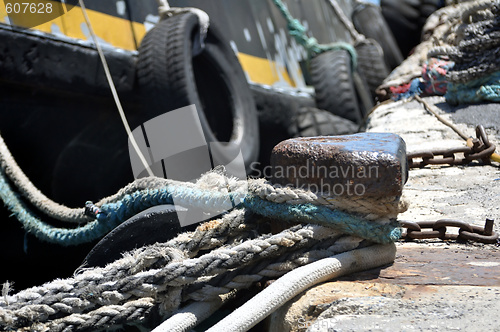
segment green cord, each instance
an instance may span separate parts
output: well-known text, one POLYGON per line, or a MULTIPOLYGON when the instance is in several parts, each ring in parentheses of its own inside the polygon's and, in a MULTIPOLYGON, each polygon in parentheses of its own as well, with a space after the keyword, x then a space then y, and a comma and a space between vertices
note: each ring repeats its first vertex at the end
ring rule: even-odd
POLYGON ((322 53, 333 50, 345 50, 349 52, 353 71, 357 69, 357 53, 355 49, 351 44, 344 42, 339 42, 328 44, 320 44, 316 38, 307 36, 307 31, 300 21, 292 16, 285 5, 281 0, 273 0, 274 3, 280 11, 287 22, 287 26, 290 37, 291 36, 302 46, 306 49, 309 58, 311 58, 322 53))

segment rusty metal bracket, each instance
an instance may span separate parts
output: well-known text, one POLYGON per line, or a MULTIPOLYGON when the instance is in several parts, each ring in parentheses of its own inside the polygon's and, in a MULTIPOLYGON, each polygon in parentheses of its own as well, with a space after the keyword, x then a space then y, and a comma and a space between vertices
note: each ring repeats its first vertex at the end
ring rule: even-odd
POLYGON ((417 222, 409 221, 399 221, 401 227, 408 229, 403 233, 401 238, 406 240, 419 239, 429 239, 436 238, 444 240, 466 240, 483 243, 492 244, 499 242, 499 234, 493 231, 494 219, 486 219, 485 226, 481 227, 476 225, 472 225, 466 222, 460 220, 446 219, 442 219, 437 221, 421 221, 417 222), (452 234, 448 232, 448 227, 455 227, 459 228, 458 234, 452 234), (422 229, 433 229, 426 231, 422 229))

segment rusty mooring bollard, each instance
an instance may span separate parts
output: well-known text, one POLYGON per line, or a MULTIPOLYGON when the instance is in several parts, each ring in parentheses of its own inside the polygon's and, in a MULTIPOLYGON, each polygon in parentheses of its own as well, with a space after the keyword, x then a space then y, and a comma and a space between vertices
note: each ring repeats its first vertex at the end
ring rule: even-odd
POLYGON ((406 144, 400 136, 388 133, 360 133, 355 135, 310 137, 289 139, 278 144, 272 151, 271 160, 272 176, 271 181, 276 184, 301 188, 315 192, 329 193, 335 196, 356 196, 377 197, 400 196, 404 185, 408 177, 408 171, 406 153, 406 144))

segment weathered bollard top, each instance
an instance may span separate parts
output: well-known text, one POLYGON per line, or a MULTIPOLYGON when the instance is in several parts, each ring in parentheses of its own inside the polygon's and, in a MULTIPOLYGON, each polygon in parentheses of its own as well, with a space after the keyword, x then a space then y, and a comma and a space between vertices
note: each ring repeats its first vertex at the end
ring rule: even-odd
POLYGON ((308 190, 342 196, 350 195, 378 197, 389 196, 399 196, 408 177, 408 170, 406 154, 406 144, 400 136, 389 133, 361 133, 353 135, 308 137, 285 140, 274 147, 271 157, 272 182, 284 186, 291 186, 308 190))

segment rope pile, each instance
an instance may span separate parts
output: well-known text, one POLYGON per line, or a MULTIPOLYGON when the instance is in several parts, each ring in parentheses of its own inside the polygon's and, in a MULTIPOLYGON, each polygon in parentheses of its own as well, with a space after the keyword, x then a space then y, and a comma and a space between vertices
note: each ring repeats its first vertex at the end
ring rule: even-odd
POLYGON ((487 101, 500 102, 500 19, 498 15, 500 11, 500 1, 490 1, 483 3, 478 3, 462 13, 462 24, 458 26, 457 31, 456 45, 449 47, 440 47, 432 49, 428 55, 433 56, 446 57, 456 64, 446 73, 446 77, 449 82, 446 97, 447 102, 451 104, 472 103, 487 101))
MULTIPOLYGON (((157 325, 152 317, 160 317, 160 321, 173 316, 182 305, 190 305, 191 300, 208 302, 212 311, 221 305, 220 296, 230 294, 237 290, 249 287, 256 282, 268 278, 277 278, 296 267, 305 265, 323 258, 372 244, 359 237, 347 235, 328 227, 309 224, 295 225, 276 234, 252 235, 263 221, 250 211, 240 208, 232 211, 215 220, 204 223, 193 232, 181 234, 169 242, 147 246, 126 254, 122 258, 102 268, 81 268, 73 278, 58 280, 22 291, 12 296, 6 294, 0 301, 0 326, 8 329, 52 331, 91 330, 121 326, 125 324, 157 325)), ((382 246, 386 259, 373 261, 380 265, 386 264, 393 259, 393 248, 382 246)), ((360 270, 372 265, 355 265, 360 270)))
MULTIPOLYGON (((373 198, 361 197, 339 197, 326 193, 315 193, 301 189, 277 186, 262 179, 243 181, 225 176, 223 169, 217 169, 202 176, 196 184, 157 178, 146 178, 135 181, 115 194, 95 204, 87 203, 86 208, 72 209, 53 202, 36 189, 19 168, 0 136, 0 196, 7 206, 23 224, 26 230, 45 240, 66 245, 72 245, 103 236, 106 232, 140 211, 159 204, 176 204, 187 207, 198 206, 214 211, 227 211, 220 218, 203 223, 193 232, 181 234, 168 242, 143 247, 125 254, 122 258, 102 268, 81 268, 72 278, 57 280, 9 296, 9 283, 5 284, 0 305, 0 328, 5 329, 48 331, 94 330, 133 324, 144 326, 155 326, 170 317, 167 330, 176 330, 179 321, 186 325, 185 315, 192 317, 188 325, 192 327, 219 307, 237 291, 270 278, 278 278, 296 268, 324 259, 330 259, 331 273, 316 273, 317 277, 309 280, 306 285, 337 275, 390 263, 394 258, 394 246, 389 244, 401 236, 395 216, 407 208, 398 197, 373 198), (38 218, 28 206, 25 200, 51 218, 79 224, 72 228, 56 228, 38 218), (269 231, 269 223, 277 219, 285 220, 288 228, 273 234, 269 231), (331 258, 335 254, 368 247, 362 264, 357 264, 361 254, 352 254, 331 258), (387 244, 376 247, 374 243, 387 244)), ((295 291, 278 297, 283 301, 293 295, 295 291)), ((262 316, 271 309, 267 307, 261 310, 262 316)))
POLYGON ((430 16, 424 28, 424 41, 417 47, 412 55, 385 80, 383 85, 378 90, 379 97, 386 99, 390 95, 396 100, 417 95, 444 95, 447 102, 453 105, 463 103, 475 103, 483 101, 500 101, 500 62, 498 58, 500 51, 500 31, 498 14, 500 2, 496 0, 465 1, 457 5, 442 8, 430 16))
POLYGON ((377 90, 377 94, 380 100, 385 100, 392 97, 391 88, 400 87, 409 84, 413 80, 422 76, 422 68, 427 59, 427 54, 429 50, 438 45, 449 45, 453 37, 452 28, 458 25, 462 11, 470 5, 464 2, 459 5, 443 7, 429 16, 423 28, 422 34, 423 38, 421 43, 415 47, 412 54, 405 59, 398 67, 394 69, 377 90))

